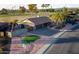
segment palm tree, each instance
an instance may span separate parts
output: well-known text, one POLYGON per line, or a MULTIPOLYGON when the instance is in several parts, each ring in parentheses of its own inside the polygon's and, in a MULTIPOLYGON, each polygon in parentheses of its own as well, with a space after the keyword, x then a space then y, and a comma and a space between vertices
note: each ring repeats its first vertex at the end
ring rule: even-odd
POLYGON ((50 16, 52 17, 50 17, 53 22, 58 26, 63 26, 64 25, 65 17, 62 12, 56 12, 52 15, 50 16))
POLYGON ((11 33, 13 33, 13 30, 16 25, 16 24, 18 20, 17 19, 12 22, 11 23, 12 27, 11 28, 11 33))

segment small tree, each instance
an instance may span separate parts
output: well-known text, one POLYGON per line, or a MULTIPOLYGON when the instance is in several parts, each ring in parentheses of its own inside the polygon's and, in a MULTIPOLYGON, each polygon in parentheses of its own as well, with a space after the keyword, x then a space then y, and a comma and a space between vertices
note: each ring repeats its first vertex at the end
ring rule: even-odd
POLYGON ((3 8, 1 11, 1 14, 8 14, 8 13, 7 9, 3 8))
POLYGON ((26 8, 24 6, 20 6, 19 9, 21 13, 25 13, 26 12, 26 8))
POLYGON ((50 17, 53 22, 58 26, 62 27, 63 26, 65 21, 65 17, 62 12, 57 12, 53 13, 50 17))
POLYGON ((37 13, 37 4, 29 4, 28 7, 30 12, 33 13, 37 13))
POLYGON ((10 23, 12 23, 11 26, 12 24, 11 31, 13 34, 13 30, 16 25, 18 21, 16 18, 13 22, 10 23))

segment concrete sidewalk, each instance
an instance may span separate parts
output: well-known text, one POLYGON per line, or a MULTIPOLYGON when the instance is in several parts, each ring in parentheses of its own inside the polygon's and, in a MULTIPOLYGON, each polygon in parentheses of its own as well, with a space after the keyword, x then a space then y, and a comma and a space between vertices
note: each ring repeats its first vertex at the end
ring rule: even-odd
POLYGON ((24 53, 23 50, 21 39, 22 38, 17 37, 13 37, 15 38, 12 38, 10 51, 10 54, 19 54, 24 53))
POLYGON ((14 37, 11 42, 10 54, 29 54, 29 53, 32 48, 31 44, 23 45, 22 40, 22 38, 20 37, 14 37))

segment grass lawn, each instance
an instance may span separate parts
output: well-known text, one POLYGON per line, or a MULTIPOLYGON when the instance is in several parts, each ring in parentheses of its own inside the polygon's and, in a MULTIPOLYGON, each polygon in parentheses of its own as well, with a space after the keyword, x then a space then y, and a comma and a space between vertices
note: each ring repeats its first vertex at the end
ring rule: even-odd
MULTIPOLYGON (((27 13, 23 15, 0 15, 0 22, 11 22, 15 20, 20 20, 18 21, 24 20, 28 18, 36 17, 36 15, 33 15, 29 14, 31 13, 27 13)), ((37 15, 44 16, 46 16, 45 12, 39 12, 37 15)), ((52 13, 48 12, 47 11, 47 16, 52 13)))
POLYGON ((23 38, 23 43, 25 44, 33 42, 40 38, 39 36, 35 35, 29 35, 31 36, 27 36, 23 38))

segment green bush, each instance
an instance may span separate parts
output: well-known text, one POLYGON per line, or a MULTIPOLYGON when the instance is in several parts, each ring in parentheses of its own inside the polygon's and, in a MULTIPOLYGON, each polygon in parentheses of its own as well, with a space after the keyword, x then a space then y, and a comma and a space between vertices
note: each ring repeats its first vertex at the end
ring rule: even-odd
POLYGON ((29 35, 31 36, 27 36, 23 38, 23 43, 26 44, 33 42, 40 38, 39 36, 35 35, 29 35))

